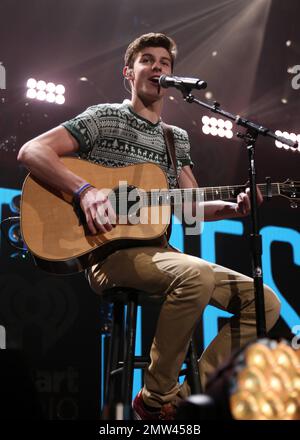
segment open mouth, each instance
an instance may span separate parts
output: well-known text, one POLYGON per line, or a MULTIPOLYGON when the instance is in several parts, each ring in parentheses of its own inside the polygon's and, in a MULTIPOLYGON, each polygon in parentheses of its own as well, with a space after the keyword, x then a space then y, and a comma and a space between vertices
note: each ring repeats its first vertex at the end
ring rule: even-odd
POLYGON ((159 81, 159 76, 155 77, 149 78, 149 82, 150 80, 153 84, 158 85, 159 81))

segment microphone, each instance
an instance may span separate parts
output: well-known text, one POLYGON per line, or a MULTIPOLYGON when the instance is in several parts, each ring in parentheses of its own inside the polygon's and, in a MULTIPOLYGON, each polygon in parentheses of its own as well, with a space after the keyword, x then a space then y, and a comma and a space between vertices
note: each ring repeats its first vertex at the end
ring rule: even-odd
POLYGON ((195 89, 202 90, 200 89, 204 89, 207 87, 207 83, 201 79, 195 78, 182 77, 174 76, 161 75, 158 82, 161 87, 165 88, 174 87, 181 90, 190 89, 190 90, 195 89))

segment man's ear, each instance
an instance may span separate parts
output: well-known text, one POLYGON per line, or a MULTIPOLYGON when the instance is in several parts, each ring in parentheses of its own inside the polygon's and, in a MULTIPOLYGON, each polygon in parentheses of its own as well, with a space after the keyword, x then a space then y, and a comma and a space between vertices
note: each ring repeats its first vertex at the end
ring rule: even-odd
POLYGON ((134 78, 134 74, 133 69, 132 69, 127 66, 125 66, 123 70, 123 74, 126 79, 132 79, 134 78))

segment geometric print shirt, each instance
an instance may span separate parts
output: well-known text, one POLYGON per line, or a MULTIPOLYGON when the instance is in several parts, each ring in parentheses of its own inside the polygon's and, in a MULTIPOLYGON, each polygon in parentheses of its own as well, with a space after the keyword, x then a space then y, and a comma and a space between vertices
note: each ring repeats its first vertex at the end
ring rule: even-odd
MULTIPOLYGON (((177 184, 174 170, 168 158, 161 122, 154 124, 140 116, 133 111, 129 100, 124 100, 123 103, 94 105, 88 108, 82 113, 70 120, 61 124, 77 139, 79 146, 78 156, 83 159, 109 167, 120 167, 143 162, 151 162, 159 165, 167 175, 170 188, 175 188, 177 184)), ((178 176, 182 167, 186 165, 194 166, 190 155, 190 146, 187 132, 179 127, 171 126, 174 136, 178 176)))

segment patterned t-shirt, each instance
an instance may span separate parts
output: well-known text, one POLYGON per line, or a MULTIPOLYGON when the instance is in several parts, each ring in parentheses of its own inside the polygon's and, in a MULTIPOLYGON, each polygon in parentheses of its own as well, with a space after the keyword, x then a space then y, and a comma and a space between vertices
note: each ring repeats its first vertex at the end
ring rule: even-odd
MULTIPOLYGON (((167 174, 170 188, 176 187, 176 179, 175 172, 169 161, 162 128, 160 121, 154 124, 138 115, 131 108, 130 101, 126 100, 122 104, 101 104, 92 106, 76 117, 62 124, 77 140, 79 144, 78 157, 109 167, 117 167, 130 165, 135 163, 150 162, 158 164, 167 174)), ((190 155, 190 146, 187 131, 172 125, 176 153, 178 174, 184 165, 193 165, 190 155)))

